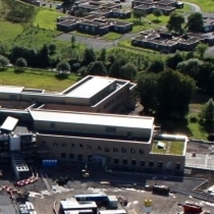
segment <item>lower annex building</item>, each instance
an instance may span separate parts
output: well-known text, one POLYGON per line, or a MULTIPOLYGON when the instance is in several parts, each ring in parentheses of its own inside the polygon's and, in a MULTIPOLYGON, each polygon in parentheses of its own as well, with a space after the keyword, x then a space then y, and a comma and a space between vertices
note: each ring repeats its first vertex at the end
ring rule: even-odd
MULTIPOLYGON (((185 158, 187 138, 183 136, 163 136, 155 137, 154 132, 154 117, 129 116, 108 114, 89 113, 45 110, 28 110, 28 115, 31 126, 31 130, 35 139, 26 142, 26 139, 22 142, 23 136, 20 131, 17 135, 22 137, 18 140, 10 142, 10 138, 15 136, 11 131, 7 140, 0 141, 0 143, 4 143, 8 142, 8 148, 13 148, 21 153, 30 155, 35 154, 37 159, 54 159, 64 161, 69 161, 79 163, 85 163, 111 169, 117 169, 134 170, 148 172, 170 172, 175 174, 179 174, 183 172, 185 164, 185 158), (27 151, 22 149, 27 147, 27 151)), ((5 132, 3 123, 1 130, 3 135, 5 132)), ((4 151, 9 153, 14 151, 6 151, 4 151)))

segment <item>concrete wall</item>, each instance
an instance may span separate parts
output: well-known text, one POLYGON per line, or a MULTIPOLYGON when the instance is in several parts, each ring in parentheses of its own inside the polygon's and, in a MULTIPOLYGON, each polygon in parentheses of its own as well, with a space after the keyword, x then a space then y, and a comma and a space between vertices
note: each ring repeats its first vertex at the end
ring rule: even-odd
POLYGON ((131 141, 123 141, 100 139, 90 138, 76 137, 74 136, 72 137, 55 135, 37 134, 37 141, 39 145, 47 145, 49 152, 49 158, 54 158, 60 160, 65 160, 75 162, 90 162, 88 157, 102 157, 106 160, 105 165, 109 167, 125 168, 129 169, 133 169, 145 171, 156 171, 154 172, 169 171, 182 172, 184 168, 185 160, 185 156, 175 156, 155 154, 150 154, 151 148, 151 144, 142 143, 131 141), (115 164, 115 158, 119 162, 115 164), (153 162, 153 166, 150 165, 150 162, 153 162), (124 159, 128 162, 124 164, 124 159), (162 163, 161 167, 158 165, 162 163), (126 152, 123 152, 125 148, 126 152), (179 165, 179 168, 175 168, 179 165))

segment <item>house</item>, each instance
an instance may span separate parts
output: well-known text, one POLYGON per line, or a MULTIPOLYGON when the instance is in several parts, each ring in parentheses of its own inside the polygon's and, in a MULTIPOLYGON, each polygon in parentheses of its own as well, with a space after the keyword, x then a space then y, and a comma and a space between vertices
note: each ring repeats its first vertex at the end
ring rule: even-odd
POLYGON ((112 19, 108 19, 108 22, 110 26, 110 31, 111 31, 123 34, 132 31, 133 25, 133 23, 129 22, 120 21, 112 19))
POLYGON ((152 12, 154 8, 154 6, 142 4, 141 5, 135 6, 133 9, 134 11, 139 10, 137 11, 141 11, 147 14, 153 13, 152 12))
POLYGON ((85 33, 93 35, 104 35, 109 32, 109 26, 106 21, 105 19, 101 19, 87 20, 86 19, 84 20, 79 23, 78 28, 77 30, 82 33, 85 33))
POLYGON ((213 31, 214 29, 214 17, 203 17, 203 30, 202 31, 206 33, 209 32, 213 31))
POLYGON ((76 30, 77 30, 79 21, 81 19, 74 17, 69 17, 69 18, 64 20, 57 23, 57 30, 62 31, 66 33, 76 30))
POLYGON ((110 10, 110 12, 108 14, 108 18, 115 18, 126 19, 131 17, 131 10, 123 10, 115 8, 115 9, 110 10))
POLYGON ((171 6, 167 6, 161 5, 158 4, 155 8, 152 9, 155 9, 156 8, 160 10, 163 15, 171 15, 169 14, 176 10, 176 8, 171 6))
POLYGON ((150 0, 133 0, 132 2, 132 6, 131 7, 133 8, 137 6, 141 5, 143 5, 141 4, 150 6, 154 5, 154 1, 150 0))

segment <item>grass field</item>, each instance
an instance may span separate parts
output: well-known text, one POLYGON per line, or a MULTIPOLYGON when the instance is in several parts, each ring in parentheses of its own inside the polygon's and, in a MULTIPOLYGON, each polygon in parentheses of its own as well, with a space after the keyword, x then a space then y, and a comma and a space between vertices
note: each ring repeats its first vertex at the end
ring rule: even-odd
POLYGON ((112 32, 109 33, 101 37, 103 39, 110 41, 118 39, 120 39, 122 35, 118 33, 112 32))
POLYGON ((0 77, 1 75, 0 81, 0 85, 10 85, 23 86, 32 88, 36 88, 45 89, 49 91, 60 91, 73 84, 77 81, 79 77, 77 75, 71 74, 68 79, 65 79, 61 80, 57 78, 55 73, 48 71, 31 70, 29 69, 22 73, 15 73, 13 68, 10 68, 10 69, 3 71, 0 72, 0 77))
POLYGON ((169 16, 165 16, 163 15, 158 18, 158 19, 152 14, 148 14, 150 15, 146 16, 146 19, 150 20, 152 23, 163 26, 164 25, 166 25, 169 19, 169 16))
POLYGON ((199 5, 201 8, 203 12, 208 12, 213 13, 214 11, 214 1, 212 0, 188 0, 188 2, 191 2, 199 5))
POLYGON ((158 141, 154 141, 152 147, 152 152, 155 153, 165 154, 176 155, 182 155, 183 153, 184 145, 184 141, 180 141, 176 140, 175 141, 171 140, 170 141, 166 140, 161 140, 161 142, 165 144, 165 148, 159 148, 157 147, 158 141))
POLYGON ((54 11, 48 10, 42 9, 44 10, 39 10, 34 20, 33 25, 37 27, 37 26, 41 28, 51 30, 55 30, 56 28, 56 21, 57 17, 62 16, 62 13, 61 13, 54 11))
POLYGON ((13 41, 17 36, 17 35, 21 34, 23 30, 23 26, 21 24, 17 23, 16 24, 6 21, 2 21, 4 20, 0 21, 0 41, 4 42, 13 41))

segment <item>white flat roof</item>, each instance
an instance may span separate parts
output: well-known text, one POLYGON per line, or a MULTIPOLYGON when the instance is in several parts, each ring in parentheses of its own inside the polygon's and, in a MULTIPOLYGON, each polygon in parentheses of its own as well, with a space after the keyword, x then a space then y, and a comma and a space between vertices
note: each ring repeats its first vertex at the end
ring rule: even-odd
POLYGON ((152 129, 154 121, 154 118, 152 117, 132 116, 124 115, 99 114, 93 113, 70 112, 53 111, 35 110, 34 110, 29 110, 34 121, 40 121, 68 123, 78 124, 97 125, 103 126, 122 127, 134 128, 147 129, 152 129))
POLYGON ((13 86, 1 86, 0 84, 0 93, 17 93, 18 94, 22 92, 24 88, 25 87, 13 86))
POLYGON ((18 119, 8 116, 4 122, 1 127, 1 129, 9 131, 13 131, 18 122, 18 119))
POLYGON ((72 87, 69 92, 64 95, 71 97, 78 98, 89 98, 93 97, 96 94, 101 91, 115 81, 115 79, 110 79, 106 77, 93 76, 92 78, 88 78, 88 80, 86 80, 86 82, 81 83, 81 84, 72 90, 72 87))
POLYGON ((64 210, 65 209, 85 209, 96 208, 97 206, 95 202, 87 202, 81 203, 75 202, 68 200, 63 200, 61 201, 60 202, 60 203, 64 210))

